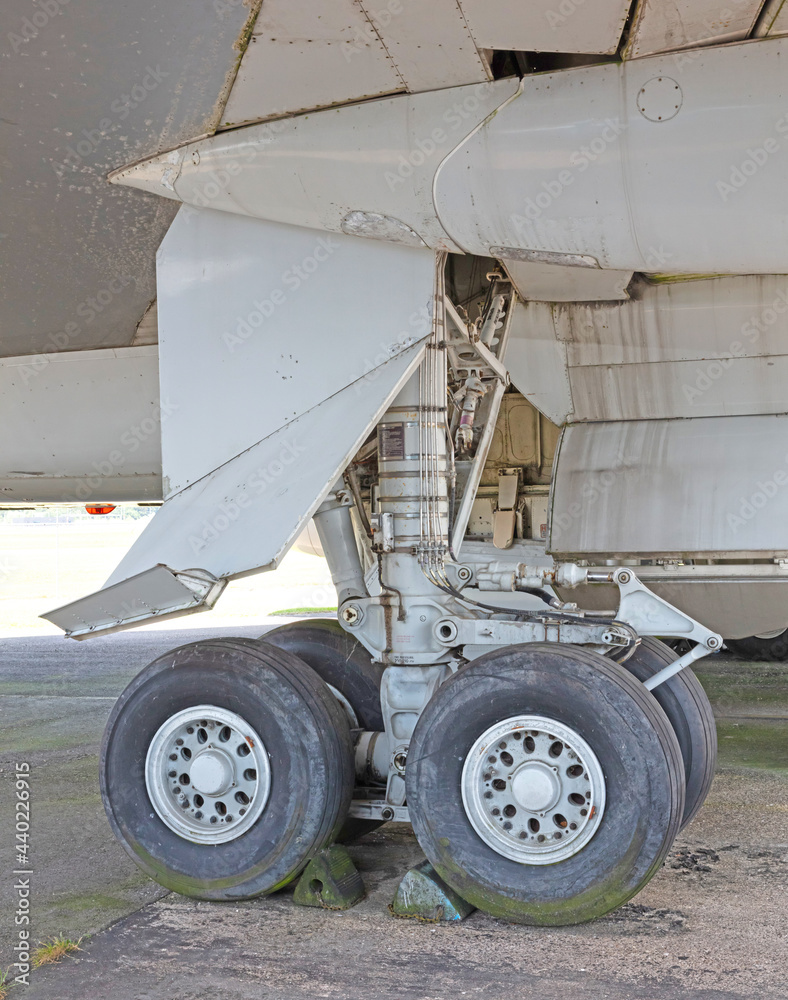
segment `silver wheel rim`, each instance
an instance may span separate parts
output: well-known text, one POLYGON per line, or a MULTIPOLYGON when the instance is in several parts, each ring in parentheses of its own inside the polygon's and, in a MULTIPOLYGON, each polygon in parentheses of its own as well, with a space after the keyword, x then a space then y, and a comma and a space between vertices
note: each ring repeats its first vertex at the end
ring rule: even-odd
POLYGON ((159 728, 148 749, 145 770, 146 786, 151 803, 162 822, 180 837, 193 842, 215 845, 235 840, 251 828, 265 809, 271 785, 270 766, 265 746, 257 733, 240 715, 215 706, 197 705, 175 714, 159 728))
POLYGON ((522 864, 541 865, 554 864, 574 856, 590 841, 599 827, 605 808, 605 784, 603 771, 593 750, 578 733, 555 720, 540 716, 515 716, 490 727, 476 741, 467 756, 462 773, 462 798, 467 817, 482 841, 502 856, 522 864))
POLYGON ((326 685, 341 707, 347 719, 349 727, 352 730, 361 728, 356 714, 352 706, 346 697, 334 686, 326 682, 326 685))

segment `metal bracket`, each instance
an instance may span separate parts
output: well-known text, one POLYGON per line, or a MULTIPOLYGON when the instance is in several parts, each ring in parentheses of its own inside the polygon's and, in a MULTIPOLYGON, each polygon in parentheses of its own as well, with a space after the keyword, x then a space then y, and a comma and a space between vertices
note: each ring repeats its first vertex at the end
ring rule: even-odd
MULTIPOLYGON (((619 589, 620 600, 618 616, 632 626, 639 634, 656 636, 665 635, 680 637, 698 643, 694 648, 644 682, 644 686, 649 690, 653 690, 695 661, 721 649, 723 641, 720 635, 711 631, 651 591, 641 582, 633 571, 627 568, 617 568, 612 575, 612 579, 619 589)), ((592 576, 589 572, 589 582, 592 576)))
POLYGON ((439 642, 449 647, 472 645, 502 646, 520 643, 549 641, 570 644, 596 645, 617 648, 626 648, 635 643, 637 636, 624 625, 607 621, 582 620, 568 621, 563 617, 552 618, 548 612, 537 620, 513 621, 503 621, 495 619, 467 619, 447 616, 435 624, 435 635, 439 642))
POLYGON ((410 822, 409 813, 407 806, 394 806, 382 799, 380 800, 352 800, 348 815, 354 818, 402 822, 410 822))
POLYGON ((436 624, 436 633, 439 641, 449 644, 459 644, 463 642, 508 644, 514 641, 554 641, 607 645, 619 645, 619 633, 630 627, 636 635, 675 636, 697 643, 691 651, 649 679, 645 685, 651 691, 699 658, 722 648, 722 638, 650 590, 629 567, 582 567, 572 563, 558 563, 552 568, 519 564, 514 570, 502 563, 492 563, 476 571, 476 578, 481 590, 535 588, 547 584, 570 588, 586 583, 614 583, 619 588, 619 607, 614 621, 596 625, 604 632, 597 638, 592 638, 594 626, 592 617, 586 622, 566 622, 564 615, 552 630, 546 620, 543 625, 532 622, 469 622, 457 619, 444 619, 436 624), (544 635, 535 632, 529 639, 527 629, 543 628, 544 635), (475 628, 478 632, 473 639, 469 638, 475 628))
POLYGON ((499 471, 498 484, 498 499, 497 508, 493 516, 493 543, 496 549, 510 549, 514 539, 517 513, 517 505, 521 473, 519 469, 503 469, 499 471))
MULTIPOLYGON (((628 568, 617 568, 612 575, 612 581, 618 586, 620 599, 617 617, 631 625, 641 635, 668 635, 688 639, 708 648, 709 653, 722 647, 722 638, 654 593, 639 580, 634 571, 628 568)), ((589 582, 593 581, 589 572, 589 582)))
POLYGON ((393 552, 395 548, 394 527, 394 517, 393 513, 382 512, 384 513, 373 513, 370 519, 370 523, 372 531, 372 548, 374 552, 383 553, 388 553, 393 552))

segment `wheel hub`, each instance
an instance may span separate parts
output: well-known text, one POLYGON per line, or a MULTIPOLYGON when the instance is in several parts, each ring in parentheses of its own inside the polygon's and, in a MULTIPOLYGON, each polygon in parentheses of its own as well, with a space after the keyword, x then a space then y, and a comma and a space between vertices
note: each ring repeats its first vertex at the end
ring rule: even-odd
POLYGON ((561 785, 556 773, 557 769, 548 766, 539 761, 525 762, 513 772, 511 780, 511 792, 516 804, 527 811, 534 813, 542 813, 555 805, 560 795, 561 785))
POLYGON ((580 851, 595 834, 603 814, 605 802, 605 780, 599 761, 588 743, 575 731, 555 720, 539 716, 520 716, 505 720, 484 731, 468 753, 462 773, 462 796, 466 814, 475 831, 486 844, 502 856, 524 864, 545 865, 567 859, 580 851))
POLYGON ((236 839, 248 830, 263 812, 269 795, 271 783, 269 759, 262 740, 240 715, 215 706, 200 705, 178 712, 161 726, 151 741, 146 760, 146 786, 151 803, 162 822, 181 837, 190 841, 215 845, 236 839))
POLYGON ((233 763, 225 753, 211 748, 199 754, 192 765, 190 775, 192 788, 196 791, 211 796, 222 796, 231 788, 235 775, 235 769, 233 763))

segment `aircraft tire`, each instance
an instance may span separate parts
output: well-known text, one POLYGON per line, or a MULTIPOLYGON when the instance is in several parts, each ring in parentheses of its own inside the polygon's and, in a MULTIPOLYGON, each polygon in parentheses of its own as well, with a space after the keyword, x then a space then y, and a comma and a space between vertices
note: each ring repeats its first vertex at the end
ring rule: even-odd
POLYGON ((739 639, 725 639, 725 646, 736 656, 743 659, 759 662, 785 662, 788 658, 788 628, 776 635, 766 636, 755 635, 739 639))
POLYGON ((602 915, 632 898, 660 868, 678 831, 684 808, 684 769, 678 741, 662 708, 634 677, 612 660, 583 648, 537 643, 511 646, 484 655, 449 679, 435 694, 417 723, 409 750, 406 776, 410 817, 420 845, 442 879, 470 904, 509 922, 548 926, 577 924, 602 915))
MULTIPOLYGON (((717 755, 717 739, 716 726, 711 706, 704 690, 696 676, 688 667, 651 691, 670 721, 678 740, 684 762, 686 793, 681 828, 686 827, 696 815, 708 795, 714 777, 717 755)), ((643 682, 674 661, 678 655, 664 643, 654 637, 643 637, 636 651, 622 666, 643 682)))
POLYGON ((105 731, 101 753, 101 793, 110 824, 125 850, 141 869, 165 887, 185 895, 208 900, 235 900, 268 894, 294 880, 315 853, 334 841, 347 813, 354 786, 353 750, 343 710, 316 672, 292 653, 248 639, 213 639, 181 646, 152 662, 127 687, 113 709, 105 731))
MULTIPOLYGON (((380 700, 380 686, 384 667, 373 662, 370 655, 359 641, 347 633, 335 619, 314 619, 287 623, 261 636, 261 640, 293 653, 308 663, 350 710, 351 728, 380 732, 384 729, 380 700)), ((380 827, 385 821, 347 817, 337 838, 339 843, 350 843, 380 827)))

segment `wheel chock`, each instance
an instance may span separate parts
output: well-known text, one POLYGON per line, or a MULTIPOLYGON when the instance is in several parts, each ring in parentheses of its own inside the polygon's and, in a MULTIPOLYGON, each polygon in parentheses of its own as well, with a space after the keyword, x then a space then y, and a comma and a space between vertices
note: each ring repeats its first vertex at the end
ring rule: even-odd
POLYGON ((393 902, 389 908, 392 914, 396 916, 434 922, 463 920, 473 912, 475 907, 465 901, 443 881, 429 862, 425 861, 408 871, 399 885, 393 902))
POLYGON ((293 899, 296 904, 335 910, 344 910, 349 909, 365 897, 365 888, 361 876, 344 847, 337 843, 321 850, 312 858, 303 872, 296 886, 293 899))

